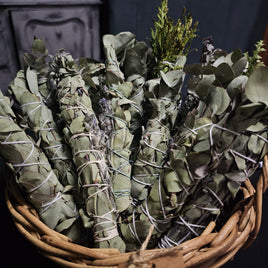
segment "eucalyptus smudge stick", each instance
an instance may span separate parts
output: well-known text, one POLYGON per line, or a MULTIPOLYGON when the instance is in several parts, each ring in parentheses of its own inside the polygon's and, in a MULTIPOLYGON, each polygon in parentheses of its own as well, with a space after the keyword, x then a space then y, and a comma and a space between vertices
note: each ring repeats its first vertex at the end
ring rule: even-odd
POLYGON ((121 50, 133 39, 133 35, 129 33, 122 33, 120 36, 106 35, 103 38, 106 60, 106 69, 107 67, 105 86, 108 99, 102 101, 102 106, 103 113, 101 114, 102 120, 110 122, 110 128, 105 128, 105 132, 107 136, 107 140, 109 145, 107 154, 108 156, 111 172, 113 184, 113 188, 117 209, 121 212, 125 210, 130 206, 132 201, 131 192, 131 165, 130 161, 131 151, 131 147, 133 139, 132 128, 132 123, 139 126, 139 122, 135 122, 137 115, 141 116, 139 107, 135 102, 130 100, 134 88, 132 82, 124 82, 124 78, 118 63, 116 52, 119 46, 121 50))
MULTIPOLYGON (((109 167, 111 171, 112 182, 113 186, 113 192, 115 197, 115 201, 117 209, 121 212, 127 209, 130 205, 132 201, 131 194, 130 185, 131 169, 131 165, 129 160, 131 152, 130 147, 132 142, 133 136, 130 132, 129 127, 131 116, 129 111, 126 107, 130 107, 129 103, 132 102, 127 99, 123 99, 119 97, 115 98, 114 96, 110 101, 102 99, 102 108, 104 113, 102 114, 104 118, 107 117, 111 119, 112 131, 108 132, 107 155, 109 162, 109 167), (111 107, 109 110, 109 103, 111 107)), ((104 119, 103 122, 107 122, 107 119, 104 119)))
POLYGON ((58 126, 55 121, 51 110, 47 107, 43 101, 39 91, 38 90, 38 79, 36 71, 29 67, 24 71, 22 70, 18 72, 16 77, 9 86, 9 90, 19 105, 22 113, 22 120, 21 124, 24 124, 31 129, 43 150, 51 163, 56 170, 58 178, 64 186, 70 186, 77 190, 77 177, 73 163, 70 149, 63 139, 58 126))
POLYGON ((42 99, 43 103, 51 109, 54 114, 58 113, 58 105, 55 105, 56 101, 56 88, 54 83, 50 76, 50 65, 49 67, 51 57, 49 56, 48 51, 43 40, 41 39, 35 38, 31 46, 31 53, 24 53, 24 64, 26 68, 28 68, 36 73, 38 90, 42 99))
MULTIPOLYGON (((191 112, 182 126, 177 137, 177 146, 182 146, 186 148, 186 157, 189 174, 196 183, 193 184, 194 190, 188 198, 183 200, 183 204, 171 229, 162 238, 159 244, 160 247, 166 247, 173 246, 200 234, 209 221, 217 219, 223 209, 231 199, 235 197, 242 183, 256 171, 262 158, 267 152, 268 147, 267 132, 268 127, 266 119, 268 111, 265 96, 267 89, 267 68, 257 68, 248 79, 243 74, 245 64, 243 58, 232 55, 221 57, 222 63, 213 69, 217 75, 202 75, 194 90, 200 99, 196 112, 191 112), (217 68, 224 68, 230 74, 231 69, 235 75, 218 77, 217 68), (226 84, 226 88, 214 86, 220 81, 226 84), (231 66, 226 61, 231 57, 234 61, 231 66)), ((182 184, 184 177, 177 176, 182 184)), ((181 175, 175 168, 176 175, 181 175)), ((180 194, 185 195, 185 189, 180 194)))
POLYGON ((143 61, 145 61, 147 57, 146 46, 142 42, 142 48, 135 39, 135 35, 129 32, 122 32, 117 35, 103 35, 103 43, 106 61, 106 84, 110 90, 115 91, 118 85, 127 82, 128 88, 132 85, 131 90, 121 92, 117 91, 120 97, 131 99, 130 106, 131 117, 130 128, 131 134, 135 134, 140 127, 142 123, 143 110, 142 103, 144 99, 143 91, 144 81, 143 75, 145 77, 147 70, 143 61), (134 48, 138 51, 135 53, 130 51, 135 51, 134 48), (143 70, 139 70, 141 66, 143 70), (143 60, 140 58, 143 57, 143 60))
POLYGON ((139 150, 135 161, 133 164, 131 185, 132 195, 135 199, 142 201, 147 197, 149 188, 154 184, 155 180, 159 179, 160 173, 168 156, 167 153, 171 135, 171 131, 174 126, 180 98, 180 90, 182 86, 184 78, 184 72, 179 70, 174 70, 166 73, 161 72, 161 79, 156 79, 147 81, 148 90, 147 90, 146 95, 152 107, 152 114, 145 127, 142 134, 139 150))
MULTIPOLYGON (((103 142, 104 135, 99 126, 98 121, 92 109, 91 100, 88 95, 88 91, 85 88, 85 82, 80 75, 63 77, 58 84, 58 96, 61 112, 61 116, 65 123, 64 134, 65 138, 69 143, 71 147, 73 155, 73 159, 77 170, 80 190, 82 197, 85 201, 84 208, 80 210, 80 214, 83 220, 85 227, 93 230, 95 246, 101 248, 117 248, 121 251, 125 251, 125 244, 118 234, 117 225, 117 212, 114 204, 114 200, 111 188, 111 182, 108 168, 105 157, 105 145, 103 142)), ((61 62, 68 60, 62 56, 61 62)), ((68 66, 68 62, 66 62, 65 66, 68 66)))
POLYGON ((134 204, 132 209, 132 213, 125 217, 120 226, 122 235, 126 243, 127 251, 133 251, 138 250, 146 238, 151 225, 155 226, 148 245, 148 248, 153 248, 157 247, 157 244, 163 233, 167 232, 171 226, 174 214, 178 206, 172 199, 168 194, 161 176, 160 175, 160 179, 156 180, 152 186, 149 194, 143 202, 139 204, 134 204))
POLYGON ((27 136, 25 132, 15 123, 15 116, 11 108, 9 99, 0 93, 0 123, 1 127, 0 134, 0 152, 1 156, 16 175, 17 181, 19 185, 28 198, 31 203, 36 209, 43 222, 49 227, 65 234, 71 238, 75 242, 81 243, 83 241, 84 233, 79 217, 78 211, 71 195, 65 193, 65 189, 59 181, 56 175, 50 165, 47 158, 40 148, 36 145, 31 137, 27 136))

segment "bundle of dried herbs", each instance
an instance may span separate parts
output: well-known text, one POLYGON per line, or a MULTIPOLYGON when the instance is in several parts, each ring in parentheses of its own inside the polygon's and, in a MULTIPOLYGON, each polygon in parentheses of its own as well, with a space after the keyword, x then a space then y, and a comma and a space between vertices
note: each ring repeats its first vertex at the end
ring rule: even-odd
POLYGON ((23 70, 19 71, 16 78, 12 82, 9 87, 10 92, 11 94, 17 102, 20 108, 22 118, 21 125, 32 130, 38 143, 45 153, 58 175, 58 177, 62 184, 66 186, 68 185, 75 188, 77 187, 77 178, 72 160, 72 157, 70 149, 63 139, 58 126, 54 119, 52 111, 46 106, 38 89, 38 73, 29 67, 25 71, 23 70))
POLYGON ((36 144, 33 139, 26 134, 15 122, 16 117, 11 108, 9 99, 0 93, 0 123, 1 127, 0 136, 0 154, 14 173, 18 184, 26 194, 28 199, 37 210, 41 219, 51 228, 70 236, 74 242, 80 243, 84 241, 83 237, 84 233, 79 217, 78 211, 71 195, 66 193, 67 189, 63 187, 51 166, 47 158, 40 148, 36 144))
MULTIPOLYGON (((65 139, 71 146, 74 161, 78 175, 78 182, 81 195, 85 202, 84 207, 79 211, 86 228, 93 228, 94 241, 96 247, 106 247, 117 248, 124 252, 125 246, 117 231, 117 212, 115 208, 113 194, 111 188, 111 180, 105 156, 105 145, 103 142, 104 135, 99 127, 98 121, 92 109, 91 100, 85 87, 85 83, 81 76, 82 75, 68 76, 68 69, 62 70, 62 68, 58 68, 62 74, 58 72, 59 81, 57 90, 62 119, 63 119, 66 125, 63 131, 65 139)), ((58 59, 66 66, 70 65, 67 58, 57 54, 58 59)))
POLYGON ((268 151, 267 131, 268 127, 266 118, 268 111, 264 95, 267 94, 267 68, 257 68, 249 78, 243 74, 247 64, 247 59, 237 50, 232 53, 218 57, 212 65, 192 65, 185 67, 186 71, 195 75, 195 82, 192 88, 199 101, 197 108, 189 112, 185 121, 181 126, 170 154, 173 155, 183 153, 183 166, 188 168, 178 167, 177 163, 181 156, 175 160, 171 158, 166 167, 173 173, 173 179, 179 185, 184 185, 177 197, 182 205, 177 216, 174 220, 175 224, 162 238, 159 243, 159 247, 167 247, 176 245, 186 240, 199 235, 208 223, 212 220, 216 220, 229 201, 236 196, 242 183, 253 174, 260 165, 261 160, 268 151))

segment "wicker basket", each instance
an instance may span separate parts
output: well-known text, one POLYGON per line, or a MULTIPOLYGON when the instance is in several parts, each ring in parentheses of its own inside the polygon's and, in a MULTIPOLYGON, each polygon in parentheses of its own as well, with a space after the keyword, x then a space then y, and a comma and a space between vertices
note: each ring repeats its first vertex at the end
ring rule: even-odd
POLYGON ((6 198, 7 206, 19 231, 45 256, 64 267, 81 268, 97 267, 114 268, 132 268, 137 267, 142 268, 153 267, 158 268, 166 266, 170 268, 177 267, 220 267, 234 256, 240 248, 249 246, 255 239, 260 229, 262 209, 262 197, 268 186, 268 157, 265 155, 263 167, 255 189, 249 180, 246 180, 242 187, 244 198, 234 208, 232 215, 219 232, 213 231, 215 227, 215 223, 211 222, 207 227, 200 237, 189 240, 178 246, 167 249, 146 250, 146 240, 139 251, 128 253, 121 253, 116 249, 96 249, 88 248, 72 243, 67 237, 52 230, 39 220, 37 213, 26 201, 23 197, 20 191, 12 179, 8 181, 7 185, 6 198))

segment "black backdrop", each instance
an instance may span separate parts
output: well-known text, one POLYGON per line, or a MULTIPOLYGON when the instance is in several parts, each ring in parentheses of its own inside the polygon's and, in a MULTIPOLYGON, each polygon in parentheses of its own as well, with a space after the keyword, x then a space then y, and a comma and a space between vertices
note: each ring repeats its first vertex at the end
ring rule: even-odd
MULTIPOLYGON (((192 13, 193 18, 199 21, 199 36, 193 43, 193 47, 197 47, 199 51, 192 53, 188 59, 188 63, 199 61, 201 46, 201 41, 203 37, 210 35, 213 37, 216 46, 221 48, 227 51, 231 51, 235 48, 240 48, 244 51, 252 51, 257 40, 262 39, 268 15, 268 0, 230 0, 169 0, 170 15, 175 18, 181 13, 183 5, 192 13)), ((115 34, 121 31, 130 31, 136 34, 138 40, 148 40, 153 19, 156 15, 160 0, 111 0, 105 2, 101 19, 103 33, 111 33, 115 34)), ((15 227, 4 203, 4 187, 3 176, 0 177, 0 209, 1 213, 0 222, 0 239, 1 243, 0 263, 0 267, 7 268, 17 267, 20 265, 30 268, 44 266, 52 268, 60 267, 40 255, 32 245, 22 237, 15 227)), ((223 266, 225 268, 243 267, 244 268, 267 267, 268 259, 266 251, 268 244, 267 240, 268 236, 268 193, 264 195, 263 218, 261 229, 259 234, 254 244, 248 249, 242 250, 236 255, 234 259, 223 266)))

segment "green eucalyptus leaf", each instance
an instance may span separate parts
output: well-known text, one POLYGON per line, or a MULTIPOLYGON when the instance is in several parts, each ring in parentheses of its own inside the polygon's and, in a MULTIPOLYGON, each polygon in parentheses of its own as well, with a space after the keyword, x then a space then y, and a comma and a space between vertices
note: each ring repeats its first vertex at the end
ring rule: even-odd
POLYGON ((229 105, 231 100, 227 92, 224 88, 220 87, 213 88, 209 93, 207 101, 212 111, 212 113, 217 115, 221 114, 227 109, 229 105))
POLYGON ((165 173, 164 182, 168 192, 171 193, 177 193, 183 190, 182 189, 181 187, 180 187, 178 178, 175 171, 170 170, 170 172, 167 172, 165 173))
POLYGON ((235 63, 242 58, 243 54, 241 50, 239 49, 235 49, 231 54, 231 59, 233 63, 235 63))
POLYGON ((264 103, 267 107, 268 105, 268 68, 264 67, 260 67, 256 69, 255 69, 253 73, 250 76, 246 84, 245 89, 245 94, 246 96, 251 102, 256 103, 264 103))
POLYGON ((245 85, 248 79, 248 77, 244 75, 241 75, 235 78, 228 84, 227 89, 228 93, 231 98, 233 98, 241 92, 242 88, 244 88, 245 85))
POLYGON ((235 198, 240 188, 240 184, 235 181, 228 181, 227 186, 229 190, 232 195, 233 198, 235 198))
POLYGON ((196 93, 200 98, 204 98, 207 97, 208 93, 214 89, 216 87, 213 84, 213 83, 215 80, 215 75, 204 75, 202 79, 199 82, 197 87, 196 88, 196 93))
POLYGON ((235 73, 231 67, 226 63, 224 62, 217 66, 216 76, 216 80, 219 85, 224 85, 230 83, 235 77, 235 73))
POLYGON ((247 57, 245 56, 241 58, 233 64, 232 68, 235 74, 235 76, 237 76, 241 75, 246 68, 247 64, 248 64, 247 57))
POLYGON ((184 72, 191 75, 198 75, 202 73, 202 65, 199 63, 194 63, 192 64, 186 65, 183 69, 184 72))
POLYGON ((238 171, 234 170, 236 171, 232 171, 225 174, 226 177, 232 181, 237 183, 241 183, 245 181, 247 178, 247 176, 244 171, 236 170, 238 171))
POLYGON ((260 122, 255 123, 257 124, 252 125, 247 128, 247 131, 255 132, 259 132, 264 130, 268 127, 266 125, 260 122))
POLYGON ((31 68, 27 68, 26 74, 27 84, 28 82, 29 89, 31 92, 31 93, 35 94, 39 94, 38 87, 38 82, 37 75, 35 71, 30 69, 31 68))

